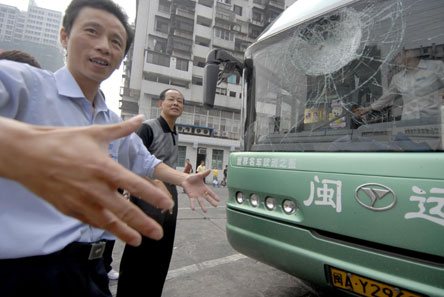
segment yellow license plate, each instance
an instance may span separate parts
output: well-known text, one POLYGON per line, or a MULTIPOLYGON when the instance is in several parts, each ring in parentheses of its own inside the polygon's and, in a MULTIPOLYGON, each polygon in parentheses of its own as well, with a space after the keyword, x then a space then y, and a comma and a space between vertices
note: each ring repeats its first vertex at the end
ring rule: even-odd
POLYGON ((350 291, 361 296, 370 297, 424 297, 424 295, 418 294, 407 290, 374 280, 342 270, 331 267, 328 267, 330 274, 330 281, 333 286, 341 289, 350 291))

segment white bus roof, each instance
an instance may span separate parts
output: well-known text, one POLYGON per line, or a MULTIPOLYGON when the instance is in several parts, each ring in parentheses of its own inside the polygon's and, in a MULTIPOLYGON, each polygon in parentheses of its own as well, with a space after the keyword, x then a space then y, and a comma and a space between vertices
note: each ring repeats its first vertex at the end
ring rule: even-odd
POLYGON ((273 35, 303 22, 334 10, 347 4, 357 0, 297 0, 296 2, 286 9, 266 31, 259 37, 257 41, 263 40, 273 35))

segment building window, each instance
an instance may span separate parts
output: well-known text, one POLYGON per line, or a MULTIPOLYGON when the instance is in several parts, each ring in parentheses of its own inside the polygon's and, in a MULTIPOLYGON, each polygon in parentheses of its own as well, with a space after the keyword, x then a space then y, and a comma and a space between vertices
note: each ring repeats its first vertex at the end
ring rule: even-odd
POLYGON ((205 59, 203 58, 198 57, 194 57, 193 65, 197 67, 204 68, 206 64, 205 61, 205 59))
POLYGON ((210 168, 216 168, 220 170, 224 169, 223 168, 223 155, 224 151, 223 150, 219 150, 213 149, 212 154, 212 167, 210 168))
POLYGON ((186 146, 178 146, 178 157, 176 166, 179 167, 185 167, 186 151, 186 146))
POLYGON ((213 128, 218 129, 219 124, 219 120, 221 120, 217 117, 208 116, 208 122, 207 126, 213 128))
POLYGON ((191 53, 192 49, 192 42, 184 39, 181 39, 175 38, 173 42, 173 48, 176 50, 184 51, 190 53, 191 53))
POLYGON ((184 71, 188 71, 188 69, 189 61, 184 59, 176 58, 176 69, 184 71))
POLYGON ((156 31, 157 31, 168 34, 169 28, 169 21, 166 19, 162 19, 164 18, 157 17, 156 20, 156 31))
POLYGON ((159 12, 168 13, 169 15, 170 11, 170 4, 167 2, 161 2, 160 0, 158 10, 159 12))
POLYGON ((230 91, 229 94, 230 97, 234 97, 235 99, 236 95, 236 92, 232 91, 230 91))
POLYGON ((253 18, 252 16, 253 21, 261 22, 262 20, 262 14, 258 12, 253 11, 253 18))
POLYGON ((147 57, 147 63, 155 64, 158 65, 168 67, 170 66, 170 58, 171 57, 167 56, 153 52, 148 52, 147 57))
POLYGON ((236 24, 232 26, 232 30, 234 31, 241 32, 241 26, 237 24, 236 24))
POLYGON ((255 39, 256 38, 261 34, 261 30, 260 29, 252 28, 250 31, 250 35, 249 35, 250 37, 255 39))
POLYGON ((237 84, 237 77, 234 73, 233 75, 230 75, 227 79, 227 81, 228 83, 237 84))
POLYGON ((232 41, 233 39, 234 34, 231 31, 219 28, 214 28, 215 37, 226 40, 228 40, 232 41))
POLYGON ((176 18, 175 22, 174 23, 174 27, 181 30, 188 32, 193 33, 194 21, 193 21, 186 19, 176 18))
POLYGON ((207 121, 207 116, 195 114, 194 117, 194 125, 198 126, 205 127, 207 126, 206 119, 207 121))
POLYGON ((227 95, 227 89, 225 88, 216 87, 216 94, 223 95, 227 95))
POLYGON ((152 38, 152 45, 154 49, 154 51, 163 54, 161 53, 166 53, 167 44, 167 40, 165 39, 153 36, 153 37, 150 36, 150 40, 152 38))
POLYGON ((203 85, 203 81, 201 77, 199 77, 193 76, 192 79, 192 84, 197 85, 203 86, 201 85, 203 85))
POLYGON ((235 4, 233 9, 235 13, 236 14, 240 16, 242 16, 242 7, 237 5, 236 6, 235 4))

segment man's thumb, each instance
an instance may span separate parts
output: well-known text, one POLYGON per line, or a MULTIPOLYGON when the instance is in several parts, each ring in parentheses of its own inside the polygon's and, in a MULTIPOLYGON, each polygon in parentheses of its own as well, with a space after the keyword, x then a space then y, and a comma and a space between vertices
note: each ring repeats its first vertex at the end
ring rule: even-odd
POLYGON ((142 123, 144 119, 144 115, 139 115, 120 123, 108 126, 107 126, 105 131, 104 131, 107 135, 109 140, 112 140, 120 138, 127 136, 138 129, 142 123))

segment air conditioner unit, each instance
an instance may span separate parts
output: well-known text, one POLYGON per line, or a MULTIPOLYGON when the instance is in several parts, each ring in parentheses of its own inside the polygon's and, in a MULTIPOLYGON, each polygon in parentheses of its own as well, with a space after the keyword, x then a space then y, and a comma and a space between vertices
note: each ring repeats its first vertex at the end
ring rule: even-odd
POLYGON ((213 135, 215 137, 219 137, 220 135, 220 131, 218 130, 214 130, 213 135))
POLYGON ((222 137, 228 137, 228 132, 224 131, 222 133, 222 137))
POLYGON ((184 129, 184 127, 182 126, 177 126, 177 131, 178 133, 182 133, 184 129))
POLYGON ((210 134, 210 129, 204 128, 195 128, 195 129, 194 133, 198 135, 202 135, 209 136, 210 134))
POLYGON ((181 133, 187 134, 191 134, 192 132, 192 128, 190 127, 185 127, 184 125, 183 130, 183 132, 181 133))

